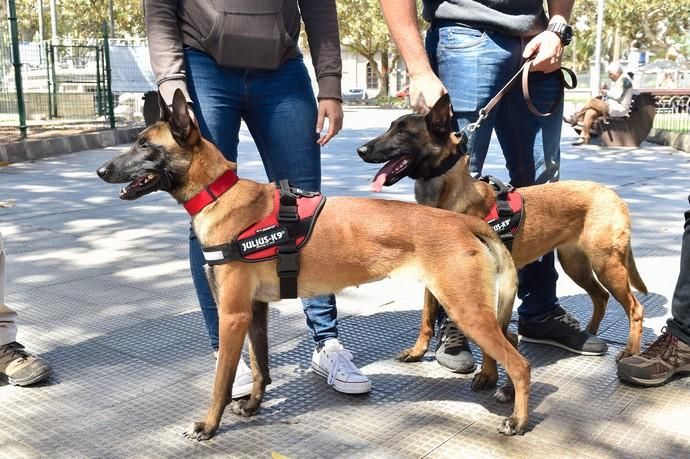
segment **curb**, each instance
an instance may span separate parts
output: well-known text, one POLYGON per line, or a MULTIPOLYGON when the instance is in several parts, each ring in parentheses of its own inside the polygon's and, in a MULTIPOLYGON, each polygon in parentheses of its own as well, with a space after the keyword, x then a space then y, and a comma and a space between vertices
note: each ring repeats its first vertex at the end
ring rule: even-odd
POLYGON ((667 146, 690 153, 690 134, 682 132, 676 132, 652 128, 647 138, 647 141, 667 146))
POLYGON ((0 162, 14 163, 81 151, 90 149, 94 149, 132 142, 143 128, 142 126, 122 129, 112 129, 73 135, 27 140, 5 144, 0 144, 0 162))

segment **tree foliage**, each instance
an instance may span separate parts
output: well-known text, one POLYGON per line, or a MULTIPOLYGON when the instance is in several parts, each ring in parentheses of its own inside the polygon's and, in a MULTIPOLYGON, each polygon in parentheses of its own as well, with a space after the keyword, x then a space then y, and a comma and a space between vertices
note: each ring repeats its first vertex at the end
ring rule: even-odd
MULTIPOLYGON (((388 77, 391 69, 395 68, 400 57, 389 34, 388 29, 381 10, 379 0, 336 0, 338 9, 340 35, 343 46, 364 57, 369 63, 379 80, 380 96, 389 96, 388 77)), ((421 15, 421 0, 417 0, 418 10, 421 15)), ((420 18, 420 30, 424 27, 420 18)))
MULTIPOLYGON (((86 39, 102 36, 102 26, 103 22, 109 23, 109 0, 56 0, 58 38, 86 39)), ((51 28, 50 0, 20 0, 16 0, 17 15, 22 40, 27 41, 39 40, 39 1, 43 3, 43 21, 45 38, 49 40, 51 28)), ((140 0, 112 0, 115 26, 115 37, 121 37, 144 36, 143 8, 140 0)))
MULTIPOLYGON (((620 1, 610 0, 605 2, 603 35, 602 40, 602 59, 610 61, 618 57, 625 57, 627 49, 632 45, 653 52, 659 58, 664 58, 671 46, 687 42, 690 31, 690 0, 630 0, 620 1), (621 56, 615 56, 616 36, 620 41, 621 56)), ((578 70, 586 68, 594 54, 596 42, 596 20, 597 0, 576 0, 571 20, 575 27, 575 47, 569 51, 571 58, 574 51, 578 70)))

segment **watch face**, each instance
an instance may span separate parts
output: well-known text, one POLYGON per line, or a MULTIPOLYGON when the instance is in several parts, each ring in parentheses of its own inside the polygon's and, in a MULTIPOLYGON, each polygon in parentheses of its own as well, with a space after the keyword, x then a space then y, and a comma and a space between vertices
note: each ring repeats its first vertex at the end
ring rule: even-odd
POLYGON ((567 25, 566 25, 561 33, 562 40, 567 44, 572 40, 573 36, 573 30, 571 26, 567 25))

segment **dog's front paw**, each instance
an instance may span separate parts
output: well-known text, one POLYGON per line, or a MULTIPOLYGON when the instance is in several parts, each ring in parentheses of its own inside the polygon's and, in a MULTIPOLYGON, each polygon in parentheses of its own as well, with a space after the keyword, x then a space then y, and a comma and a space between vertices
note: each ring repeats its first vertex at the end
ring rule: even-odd
POLYGON ((495 387, 498 379, 498 375, 494 374, 486 373, 481 371, 474 375, 471 387, 474 391, 489 389, 495 387))
POLYGON ((616 362, 620 361, 621 359, 635 355, 634 353, 629 350, 630 349, 625 348, 617 354, 616 358, 616 362))
POLYGON ((418 352, 414 347, 403 350, 396 356, 396 360, 403 362, 416 362, 421 361, 425 353, 426 352, 418 352))
POLYGON ((520 435, 524 435, 526 428, 526 423, 520 424, 514 416, 504 419, 501 423, 498 428, 498 432, 508 436, 520 435))
POLYGON ((501 403, 505 403, 514 400, 515 394, 515 390, 513 386, 509 384, 505 384, 497 389, 493 396, 495 400, 501 403))
POLYGON ((260 406, 260 402, 257 402, 250 398, 251 399, 247 399, 235 400, 231 403, 230 408, 233 413, 240 416, 245 417, 250 417, 254 415, 260 406))
POLYGON ((201 441, 208 440, 214 436, 217 426, 213 427, 207 427, 205 422, 194 422, 188 430, 183 433, 184 436, 193 440, 197 441, 201 441))

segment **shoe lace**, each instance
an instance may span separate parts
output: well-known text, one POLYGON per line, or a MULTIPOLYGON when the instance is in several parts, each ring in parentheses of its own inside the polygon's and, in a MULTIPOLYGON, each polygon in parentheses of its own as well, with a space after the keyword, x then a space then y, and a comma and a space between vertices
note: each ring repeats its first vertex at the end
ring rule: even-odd
POLYGON ((441 342, 445 344, 447 348, 451 348, 457 346, 462 346, 466 343, 466 338, 465 336, 450 319, 446 318, 443 323, 441 329, 441 342))
POLYGON ((575 317, 570 314, 566 312, 566 313, 562 315, 559 319, 569 327, 575 329, 579 331, 581 330, 581 327, 579 322, 575 317))
POLYGON ((9 353, 10 355, 8 361, 11 361, 18 357, 21 359, 25 359, 31 356, 30 354, 24 350, 24 346, 17 342, 13 342, 0 347, 0 353, 4 354, 9 353))
POLYGON ((675 365, 678 361, 679 358, 678 353, 678 338, 675 336, 667 332, 666 327, 662 328, 662 335, 657 338, 648 349, 641 353, 641 356, 648 358, 654 358, 658 357, 675 365))
POLYGON ((353 356, 351 352, 345 349, 340 343, 328 350, 329 357, 331 364, 327 380, 328 384, 332 385, 338 372, 342 372, 346 374, 360 374, 360 370, 352 363, 353 356))

